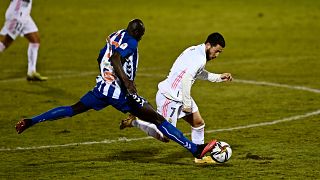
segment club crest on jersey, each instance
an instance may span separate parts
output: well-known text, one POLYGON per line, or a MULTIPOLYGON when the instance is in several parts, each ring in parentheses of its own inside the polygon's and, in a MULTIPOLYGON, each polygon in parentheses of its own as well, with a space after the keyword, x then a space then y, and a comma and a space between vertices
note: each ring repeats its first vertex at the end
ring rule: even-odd
POLYGON ((108 71, 104 71, 103 74, 103 79, 108 83, 113 83, 111 82, 115 81, 116 78, 115 77, 112 72, 108 71))
POLYGON ((129 46, 128 45, 127 43, 124 43, 120 45, 120 48, 124 50, 125 49, 129 46))

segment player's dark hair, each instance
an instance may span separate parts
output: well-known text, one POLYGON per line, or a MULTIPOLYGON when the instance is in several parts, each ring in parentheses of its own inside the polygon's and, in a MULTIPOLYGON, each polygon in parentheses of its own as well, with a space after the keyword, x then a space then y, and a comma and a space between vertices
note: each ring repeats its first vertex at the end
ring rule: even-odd
POLYGON ((129 33, 131 35, 137 40, 139 41, 142 37, 144 35, 145 29, 143 22, 139 19, 134 19, 130 21, 127 27, 127 30, 129 33))
POLYGON ((222 47, 224 48, 225 46, 225 42, 224 38, 220 33, 216 32, 211 34, 207 37, 207 39, 205 43, 210 43, 212 47, 213 46, 216 46, 218 44, 222 47))

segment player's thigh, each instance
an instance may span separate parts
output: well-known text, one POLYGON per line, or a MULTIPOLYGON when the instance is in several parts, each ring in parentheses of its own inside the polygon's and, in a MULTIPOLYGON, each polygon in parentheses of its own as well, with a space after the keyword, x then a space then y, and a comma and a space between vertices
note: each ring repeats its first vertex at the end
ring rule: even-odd
POLYGON ((92 109, 86 106, 80 101, 72 105, 71 106, 71 107, 73 111, 73 116, 87 111, 90 109, 92 109))
POLYGON ((105 101, 100 97, 92 91, 88 91, 80 100, 80 101, 83 105, 89 109, 95 109, 97 111, 102 109, 110 105, 107 101, 105 101))
POLYGON ((154 124, 157 125, 161 124, 164 120, 165 122, 165 118, 158 113, 147 100, 140 96, 135 94, 136 95, 130 95, 125 98, 126 102, 130 109, 129 112, 140 119, 154 124))
POLYGON ((159 114, 160 114, 168 121, 174 126, 176 126, 179 114, 180 114, 182 106, 182 103, 174 101, 165 97, 164 95, 159 92, 158 91, 156 98, 157 110, 159 114))
POLYGON ((28 16, 25 21, 24 26, 21 33, 28 39, 30 43, 40 43, 40 36, 38 30, 38 29, 35 23, 31 17, 32 16, 28 16))
POLYGON ((143 106, 137 109, 138 108, 132 108, 130 112, 132 114, 136 116, 140 119, 154 124, 158 126, 159 125, 164 121, 166 121, 167 120, 154 109, 153 108, 148 102, 147 102, 143 104, 143 106))

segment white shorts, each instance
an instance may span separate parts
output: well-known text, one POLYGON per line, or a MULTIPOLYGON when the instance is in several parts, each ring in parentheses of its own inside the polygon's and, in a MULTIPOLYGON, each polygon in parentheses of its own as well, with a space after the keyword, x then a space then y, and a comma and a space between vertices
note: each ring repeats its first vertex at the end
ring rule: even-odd
POLYGON ((28 34, 34 32, 38 32, 38 29, 36 25, 31 16, 28 16, 23 19, 25 20, 18 20, 14 18, 10 19, 6 19, 5 23, 3 27, 0 32, 1 35, 8 35, 13 39, 17 39, 15 38, 19 35, 23 35, 28 34))
MULTIPOLYGON (((159 113, 174 126, 176 127, 177 120, 186 116, 187 115, 192 114, 190 113, 186 113, 182 111, 183 105, 183 103, 178 101, 176 101, 169 99, 161 93, 158 91, 156 96, 157 112, 159 113)), ((196 112, 198 111, 198 107, 194 100, 192 98, 192 103, 191 107, 192 109, 192 113, 196 112)))

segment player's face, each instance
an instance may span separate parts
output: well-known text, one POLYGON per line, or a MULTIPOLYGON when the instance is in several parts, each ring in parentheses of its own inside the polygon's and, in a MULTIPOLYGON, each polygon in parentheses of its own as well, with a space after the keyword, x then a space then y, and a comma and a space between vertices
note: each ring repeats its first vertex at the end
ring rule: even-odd
POLYGON ((217 44, 218 45, 214 46, 209 45, 208 49, 206 51, 206 57, 207 61, 209 61, 213 59, 214 59, 219 56, 220 52, 221 54, 223 50, 223 47, 221 45, 217 44))
POLYGON ((138 31, 137 30, 136 36, 136 38, 139 42, 141 40, 143 35, 144 35, 145 30, 143 29, 138 31))

